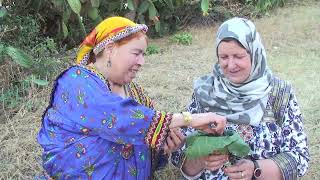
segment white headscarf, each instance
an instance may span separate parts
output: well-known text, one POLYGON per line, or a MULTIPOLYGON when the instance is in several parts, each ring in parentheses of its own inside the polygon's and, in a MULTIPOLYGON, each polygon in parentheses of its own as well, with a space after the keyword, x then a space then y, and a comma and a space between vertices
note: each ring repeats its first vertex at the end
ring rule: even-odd
POLYGON ((264 113, 268 98, 268 94, 271 89, 271 83, 272 73, 269 67, 268 69, 265 49, 261 41, 259 34, 256 30, 255 25, 249 20, 242 18, 235 17, 224 22, 218 29, 216 43, 216 49, 218 49, 219 44, 226 38, 231 38, 237 41, 250 53, 251 59, 251 69, 250 74, 247 80, 240 84, 235 84, 229 81, 224 75, 218 62, 214 65, 213 74, 206 75, 196 80, 194 89, 197 100, 200 102, 202 108, 208 112, 214 112, 221 115, 225 115, 230 122, 240 124, 249 124, 255 126, 259 125, 264 113))

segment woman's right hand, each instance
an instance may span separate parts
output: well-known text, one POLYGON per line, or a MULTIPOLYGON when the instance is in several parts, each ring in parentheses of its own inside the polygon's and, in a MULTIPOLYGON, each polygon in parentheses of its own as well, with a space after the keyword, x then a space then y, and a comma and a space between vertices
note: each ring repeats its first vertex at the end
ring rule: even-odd
POLYGON ((212 134, 216 134, 220 135, 223 133, 226 126, 226 117, 218 115, 218 114, 210 112, 207 113, 196 114, 192 114, 196 116, 196 118, 193 118, 190 124, 192 127, 206 132, 212 134), (216 127, 212 127, 211 124, 214 124, 215 126, 216 127))
POLYGON ((212 155, 206 156, 202 158, 204 162, 203 165, 204 163, 204 169, 211 170, 209 171, 214 171, 219 169, 223 167, 223 166, 228 160, 228 155, 224 154, 214 153, 212 155))

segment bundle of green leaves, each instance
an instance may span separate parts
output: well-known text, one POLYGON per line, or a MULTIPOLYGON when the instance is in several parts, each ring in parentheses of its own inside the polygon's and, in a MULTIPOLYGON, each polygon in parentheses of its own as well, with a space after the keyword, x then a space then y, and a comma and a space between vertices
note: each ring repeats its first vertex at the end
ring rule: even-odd
POLYGON ((185 152, 187 158, 190 159, 198 158, 203 156, 207 156, 213 153, 217 153, 230 154, 237 157, 243 157, 247 156, 250 150, 249 145, 246 143, 244 141, 237 132, 233 131, 225 131, 223 135, 221 136, 216 136, 200 132, 192 136, 188 137, 186 141, 187 145, 187 148, 185 152))

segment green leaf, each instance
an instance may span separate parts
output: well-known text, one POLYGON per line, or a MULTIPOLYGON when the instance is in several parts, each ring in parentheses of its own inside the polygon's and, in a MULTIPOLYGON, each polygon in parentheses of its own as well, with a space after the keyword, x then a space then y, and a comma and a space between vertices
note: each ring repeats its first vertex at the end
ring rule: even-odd
POLYGON ((62 21, 62 24, 63 36, 65 38, 68 36, 69 32, 67 27, 65 23, 62 21))
POLYGON ((99 16, 98 9, 96 8, 90 8, 88 12, 88 16, 93 20, 96 20, 99 16))
POLYGON ((63 20, 66 24, 67 23, 69 19, 71 14, 71 10, 69 8, 65 8, 67 9, 64 9, 63 14, 63 20))
POLYGON ((201 8, 204 15, 208 15, 209 5, 209 0, 202 0, 201 3, 201 8))
POLYGON ((155 7, 155 6, 152 1, 149 0, 149 18, 152 19, 156 16, 157 16, 157 11, 155 7))
POLYGON ((174 7, 172 1, 173 0, 165 0, 166 3, 168 7, 172 10, 174 9, 174 7))
POLYGON ((48 81, 36 78, 34 75, 32 75, 30 76, 25 80, 33 83, 34 83, 41 86, 45 86, 49 84, 49 82, 48 81))
POLYGON ((156 21, 155 24, 155 28, 156 32, 160 32, 161 26, 161 25, 160 21, 156 21))
POLYGON ((137 11, 139 15, 143 14, 144 13, 148 10, 149 6, 149 1, 146 1, 146 0, 142 2, 139 6, 137 11))
POLYGON ((100 1, 98 0, 91 0, 91 3, 92 7, 98 8, 100 4, 100 1))
POLYGON ((23 51, 21 50, 10 46, 6 48, 6 54, 10 56, 15 62, 23 67, 28 68, 30 68, 33 64, 32 58, 27 54, 23 51))
POLYGON ((133 0, 129 0, 127 1, 128 7, 129 9, 133 11, 134 9, 135 11, 135 6, 133 0))
POLYGON ((65 3, 64 0, 53 0, 52 2, 54 6, 55 7, 59 9, 63 7, 65 3))
POLYGON ((209 155, 210 154, 214 152, 226 153, 228 152, 236 156, 241 157, 247 156, 250 150, 250 148, 249 147, 236 132, 232 131, 228 131, 222 136, 211 136, 203 134, 197 134, 193 136, 187 138, 187 147, 186 152, 187 158, 191 159, 209 155))
POLYGON ((5 17, 8 13, 6 9, 4 8, 0 8, 0 18, 1 18, 5 17))
POLYGON ((70 7, 73 11, 74 12, 79 15, 80 15, 81 8, 81 4, 79 0, 67 0, 69 5, 70 5, 70 7))

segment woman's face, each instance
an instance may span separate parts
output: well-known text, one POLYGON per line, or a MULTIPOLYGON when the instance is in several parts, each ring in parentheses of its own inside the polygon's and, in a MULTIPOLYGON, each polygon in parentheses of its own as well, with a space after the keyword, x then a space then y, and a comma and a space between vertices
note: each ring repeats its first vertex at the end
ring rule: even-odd
POLYGON ((250 54, 243 47, 238 44, 238 42, 232 40, 227 42, 223 41, 219 44, 218 49, 218 60, 224 75, 231 82, 236 84, 240 84, 242 83, 249 77, 251 68, 251 61, 250 54))
POLYGON ((145 51, 147 47, 147 42, 145 37, 138 37, 131 40, 125 44, 120 46, 116 45, 113 48, 110 57, 111 62, 111 66, 108 73, 108 77, 107 78, 113 82, 121 85, 126 84, 130 82, 135 78, 137 73, 145 63, 144 57, 145 51))

